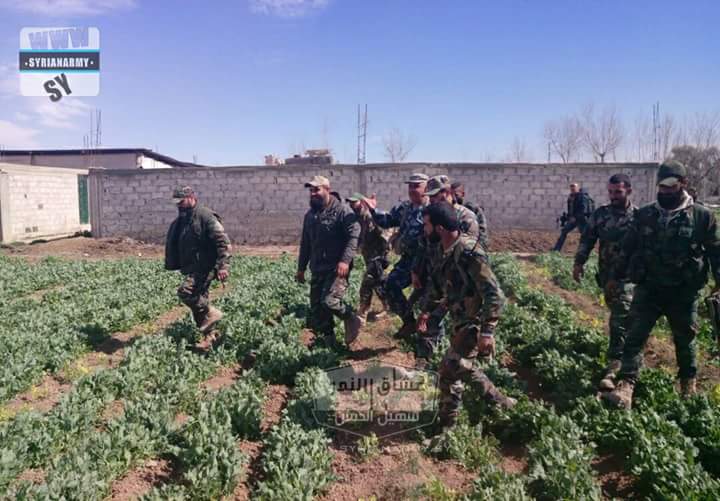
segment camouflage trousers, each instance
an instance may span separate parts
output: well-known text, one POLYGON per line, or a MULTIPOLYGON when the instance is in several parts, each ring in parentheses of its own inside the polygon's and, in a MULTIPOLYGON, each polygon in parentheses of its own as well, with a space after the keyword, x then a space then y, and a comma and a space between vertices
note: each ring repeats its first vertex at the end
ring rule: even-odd
POLYGON ((576 220, 575 222, 571 222, 565 223, 561 229, 560 235, 553 249, 555 251, 560 252, 566 240, 568 235, 576 228, 578 229, 579 233, 583 233, 587 224, 585 220, 576 220))
POLYGON ((376 294, 385 306, 386 303, 383 285, 385 278, 384 271, 389 264, 386 256, 378 256, 372 259, 366 260, 366 270, 362 280, 359 292, 359 309, 367 311, 371 305, 373 294, 376 294))
POLYGON ((680 378, 694 378, 697 372, 695 339, 698 331, 698 314, 699 292, 683 290, 678 288, 652 288, 642 285, 636 285, 630 312, 631 319, 623 352, 620 377, 633 382, 637 380, 641 363, 642 353, 652 330, 660 316, 665 315, 671 328, 680 378))
POLYGON ((310 312, 309 327, 318 335, 322 335, 327 337, 334 336, 334 315, 344 320, 348 318, 353 314, 353 310, 343 299, 348 287, 348 278, 339 278, 334 270, 326 272, 313 273, 310 284, 310 312))
POLYGON ((177 294, 179 298, 184 304, 190 308, 195 322, 198 326, 202 323, 207 315, 210 306, 209 297, 209 290, 212 282, 216 275, 216 271, 212 270, 208 272, 199 272, 186 275, 181 285, 177 290, 177 294))
POLYGON ((391 311, 399 316, 404 320, 409 318, 412 314, 412 310, 409 305, 408 301, 403 292, 411 283, 412 256, 403 255, 393 268, 384 284, 383 291, 391 311))
POLYGON ((616 290, 609 291, 605 290, 604 295, 605 302, 610 312, 609 323, 609 344, 607 354, 608 361, 613 360, 621 360, 626 337, 629 319, 629 315, 633 294, 633 284, 626 282, 620 282, 616 290))
POLYGON ((440 394, 439 411, 440 425, 445 426, 451 426, 455 421, 458 415, 462 401, 462 396, 466 383, 483 398, 490 403, 497 403, 502 397, 499 391, 479 367, 477 363, 480 330, 476 325, 467 324, 454 329, 448 350, 442 360, 438 369, 440 394))

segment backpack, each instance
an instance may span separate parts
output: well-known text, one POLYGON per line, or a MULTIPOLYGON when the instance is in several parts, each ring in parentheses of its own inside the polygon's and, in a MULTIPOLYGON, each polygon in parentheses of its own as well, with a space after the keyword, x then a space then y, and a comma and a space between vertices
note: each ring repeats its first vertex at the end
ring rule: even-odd
POLYGON ((584 197, 585 204, 584 202, 585 211, 584 216, 588 217, 596 210, 595 202, 588 192, 583 190, 580 195, 584 197))

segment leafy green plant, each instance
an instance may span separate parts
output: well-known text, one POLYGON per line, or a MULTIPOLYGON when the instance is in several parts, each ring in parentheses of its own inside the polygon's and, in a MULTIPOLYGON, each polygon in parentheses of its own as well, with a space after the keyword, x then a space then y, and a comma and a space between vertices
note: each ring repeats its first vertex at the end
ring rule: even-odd
POLYGON ((375 433, 370 434, 360 438, 357 443, 357 448, 358 456, 362 462, 367 462, 379 456, 381 452, 379 440, 375 433))
POLYGON ((264 480, 258 484, 255 497, 262 500, 301 500, 310 499, 323 490, 333 478, 330 467, 332 458, 328 448, 329 441, 321 430, 305 430, 298 424, 284 418, 281 423, 271 430, 265 442, 266 447, 262 462, 264 480))

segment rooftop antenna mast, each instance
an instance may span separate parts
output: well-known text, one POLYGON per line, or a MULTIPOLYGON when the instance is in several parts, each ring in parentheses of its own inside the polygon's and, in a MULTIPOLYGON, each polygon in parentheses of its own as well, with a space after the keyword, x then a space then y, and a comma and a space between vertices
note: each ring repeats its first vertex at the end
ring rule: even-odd
POLYGON ((367 117, 368 109, 367 104, 364 105, 364 114, 360 105, 358 105, 357 124, 358 133, 357 152, 357 164, 365 164, 366 160, 367 125, 368 123, 367 117))
POLYGON ((660 103, 658 100, 653 106, 653 110, 652 114, 653 118, 653 147, 652 156, 653 160, 657 162, 659 159, 661 142, 660 135, 660 103))

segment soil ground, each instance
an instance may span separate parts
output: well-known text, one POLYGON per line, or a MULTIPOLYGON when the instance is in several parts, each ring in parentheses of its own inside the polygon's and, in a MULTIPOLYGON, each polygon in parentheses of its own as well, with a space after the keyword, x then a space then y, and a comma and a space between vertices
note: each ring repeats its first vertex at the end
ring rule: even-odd
MULTIPOLYGON (((435 479, 459 494, 467 491, 478 474, 453 461, 438 461, 424 455, 416 441, 406 435, 380 440, 380 454, 364 461, 357 452, 357 438, 336 434, 332 440, 333 470, 337 478, 322 498, 328 500, 363 499, 401 499, 422 497, 423 486, 435 479)), ((4 247, 0 251, 4 255, 21 256, 33 260, 52 255, 73 259, 112 259, 128 257, 161 258, 164 250, 162 246, 141 242, 126 238, 102 239, 76 237, 38 244, 4 247)), ((391 335, 397 326, 392 318, 386 317, 366 325, 349 358, 353 360, 368 360, 377 358, 385 362, 405 366, 413 366, 413 355, 391 335)), ((171 462, 161 458, 147 461, 113 484, 111 499, 132 499, 149 490, 152 486, 172 480, 177 473, 171 462)), ((123 357, 125 349, 135 337, 158 329, 184 314, 183 308, 175 308, 151 325, 140 326, 131 332, 114 334, 106 346, 85 356, 82 363, 92 369, 116 365, 123 357)), ((554 245, 558 231, 496 230, 492 234, 491 251, 496 252, 504 251, 531 255, 547 251, 554 245)), ((592 298, 561 289, 536 269, 530 261, 524 261, 523 265, 531 284, 561 297, 577 310, 584 313, 583 318, 607 321, 607 311, 592 298)), ((605 495, 623 497, 632 496, 632 476, 625 473, 620 459, 610 455, 597 458, 593 465, 605 495)), ((49 378, 31 392, 20 396, 9 405, 16 409, 30 407, 42 412, 51 408, 72 386, 61 378, 49 378)), ((247 499, 257 483, 261 478, 262 441, 242 441, 237 445, 249 458, 247 478, 239 484, 234 494, 233 499, 247 499)), ((269 386, 263 428, 265 432, 278 421, 289 396, 289 389, 284 386, 269 386)), ((651 338, 646 355, 647 365, 674 368, 674 353, 669 339, 651 338)), ((506 471, 514 473, 527 471, 527 452, 524 447, 501 447, 501 466, 506 471)), ((278 257, 284 254, 297 255, 297 246, 235 246, 235 254, 278 257)), ((212 391, 231 383, 240 374, 236 366, 219 373, 205 383, 203 387, 212 391)), ((532 383, 535 378, 531 370, 515 367, 511 359, 506 364, 528 383, 532 398, 544 399, 543 389, 532 383)), ((719 368, 708 366, 703 386, 720 382, 719 368)), ((563 252, 572 254, 577 246, 578 234, 572 233, 563 252)), ((301 335, 302 342, 311 343, 313 335, 305 330, 301 335)), ((121 408, 109 407, 107 413, 123 412, 121 408)), ((29 477, 43 473, 27 471, 29 477)))
MULTIPOLYGON (((102 238, 72 237, 32 244, 4 245, 0 247, 0 254, 11 256, 21 256, 32 260, 50 256, 55 256, 73 259, 108 259, 129 257, 152 258, 161 258, 164 253, 164 245, 144 242, 125 237, 102 238)), ((504 230, 496 229, 491 232, 491 252, 543 253, 548 251, 554 246, 559 231, 527 230, 516 229, 504 230)), ((233 245, 233 252, 242 255, 251 255, 269 257, 279 257, 284 254, 297 255, 298 245, 283 245, 261 246, 233 245)), ((574 252, 579 238, 578 232, 573 232, 569 236, 563 252, 568 254, 574 252)))

